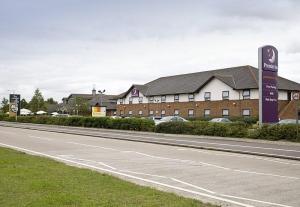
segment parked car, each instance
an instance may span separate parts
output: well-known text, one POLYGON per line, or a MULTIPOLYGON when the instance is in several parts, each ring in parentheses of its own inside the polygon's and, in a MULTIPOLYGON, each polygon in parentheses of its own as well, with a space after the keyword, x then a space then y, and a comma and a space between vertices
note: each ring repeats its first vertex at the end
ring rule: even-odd
POLYGON ((154 119, 155 125, 157 125, 161 123, 170 122, 187 122, 189 121, 179 116, 167 116, 165 117, 164 117, 159 120, 158 119, 154 119))
POLYGON ((231 121, 227 118, 214 118, 209 121, 209 122, 218 123, 229 123, 233 122, 231 121))
POLYGON ((52 115, 52 117, 70 117, 70 115, 68 114, 54 114, 56 115, 52 115))
POLYGON ((296 124, 297 123, 296 119, 283 119, 279 121, 278 124, 281 125, 292 124, 296 124))

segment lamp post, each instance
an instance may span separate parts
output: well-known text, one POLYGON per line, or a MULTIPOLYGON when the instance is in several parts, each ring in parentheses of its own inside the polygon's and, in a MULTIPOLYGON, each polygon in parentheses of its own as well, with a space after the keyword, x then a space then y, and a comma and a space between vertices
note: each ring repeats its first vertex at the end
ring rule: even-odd
POLYGON ((100 107, 102 107, 102 97, 104 96, 101 96, 105 93, 105 89, 101 90, 98 90, 98 92, 100 96, 100 107))

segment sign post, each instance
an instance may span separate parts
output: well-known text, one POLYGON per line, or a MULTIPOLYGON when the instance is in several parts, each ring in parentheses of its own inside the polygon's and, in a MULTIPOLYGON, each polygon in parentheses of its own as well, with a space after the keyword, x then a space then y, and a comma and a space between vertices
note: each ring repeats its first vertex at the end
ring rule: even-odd
POLYGON ((296 101, 296 108, 295 106, 296 110, 296 119, 297 133, 297 137, 298 139, 299 132, 298 125, 299 127, 298 123, 299 125, 299 97, 300 95, 298 91, 297 93, 293 93, 292 97, 294 98, 292 99, 296 101))
POLYGON ((278 63, 278 53, 277 49, 273 46, 268 45, 258 48, 259 83, 259 122, 261 127, 265 123, 278 123, 278 90, 277 85, 278 63))
POLYGON ((9 99, 9 116, 11 117, 15 117, 17 122, 17 118, 19 114, 20 116, 20 98, 21 98, 19 94, 10 94, 9 99))

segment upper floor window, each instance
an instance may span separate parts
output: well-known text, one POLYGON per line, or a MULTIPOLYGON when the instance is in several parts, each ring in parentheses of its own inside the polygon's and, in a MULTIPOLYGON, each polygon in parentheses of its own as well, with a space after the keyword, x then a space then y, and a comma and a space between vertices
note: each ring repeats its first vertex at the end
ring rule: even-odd
POLYGON ((149 97, 149 103, 153 103, 154 99, 153 95, 152 97, 149 97))
POLYGON ((174 96, 174 102, 178 102, 179 100, 179 95, 177 94, 175 95, 174 96))
POLYGON ((204 100, 206 101, 210 101, 211 99, 211 92, 205 92, 204 95, 204 100))
POLYGON ((129 99, 129 104, 132 104, 133 102, 133 98, 131 96, 129 99))
POLYGON ((188 98, 190 102, 193 101, 194 101, 194 94, 190 94, 189 93, 188 98))
POLYGON ((161 103, 165 103, 166 101, 166 96, 164 95, 165 96, 161 96, 161 103))
POLYGON ((229 91, 222 91, 222 99, 224 100, 228 100, 229 98, 229 91))
POLYGON ((250 99, 250 90, 248 89, 244 90, 243 91, 243 99, 250 99))
POLYGON ((143 103, 143 97, 139 97, 139 103, 143 103))

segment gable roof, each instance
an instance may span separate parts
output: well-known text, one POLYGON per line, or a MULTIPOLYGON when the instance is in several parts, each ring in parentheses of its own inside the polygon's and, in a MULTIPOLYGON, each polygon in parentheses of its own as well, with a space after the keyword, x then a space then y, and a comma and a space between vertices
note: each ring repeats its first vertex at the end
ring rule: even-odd
MULTIPOLYGON (((145 85, 133 85, 127 92, 122 94, 124 98, 131 90, 135 86, 141 92, 146 96, 162 95, 181 94, 193 93, 197 92, 204 86, 214 78, 218 79, 228 85, 237 90, 246 89, 258 89, 258 80, 259 78, 258 69, 251 66, 245 65, 247 66, 242 66, 222 69, 192 73, 172 76, 162 77, 145 84, 145 85)), ((278 89, 283 90, 300 90, 300 84, 278 76, 278 89)))

